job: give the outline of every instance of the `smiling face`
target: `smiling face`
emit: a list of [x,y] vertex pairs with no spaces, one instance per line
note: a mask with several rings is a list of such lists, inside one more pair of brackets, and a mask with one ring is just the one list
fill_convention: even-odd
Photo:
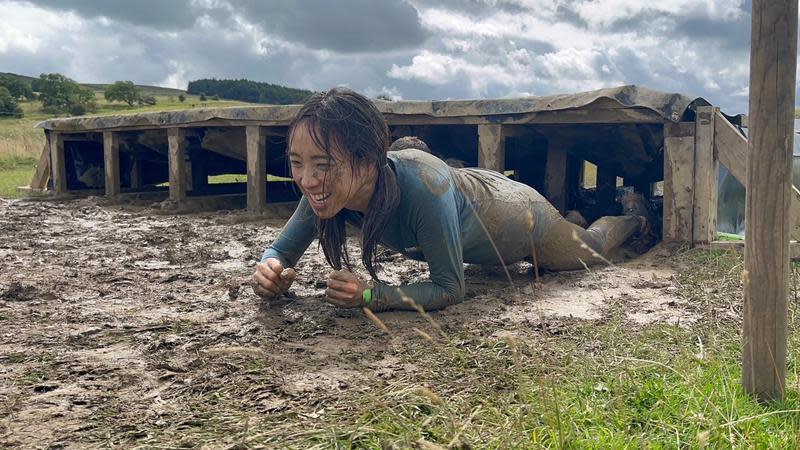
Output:
[[323,219],[330,219],[344,208],[364,212],[374,189],[374,176],[370,176],[372,171],[365,167],[354,169],[342,152],[334,148],[328,153],[316,143],[306,122],[299,122],[291,133],[288,153],[293,178],[317,216]]

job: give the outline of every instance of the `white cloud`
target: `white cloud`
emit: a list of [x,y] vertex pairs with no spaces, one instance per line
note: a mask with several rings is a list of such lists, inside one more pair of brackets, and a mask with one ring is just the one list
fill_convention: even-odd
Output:
[[[344,83],[367,94],[412,99],[455,98],[564,93],[632,83],[656,89],[702,96],[734,112],[746,111],[746,89],[749,75],[746,30],[749,20],[740,0],[679,0],[657,3],[634,0],[489,0],[457,1],[411,0],[415,10],[405,16],[411,28],[421,30],[408,48],[390,43],[378,50],[340,38],[340,46],[359,51],[340,51],[325,43],[322,31],[311,41],[265,26],[269,20],[256,14],[271,8],[243,9],[244,3],[225,0],[194,0],[176,17],[150,26],[147,15],[130,16],[137,11],[101,14],[93,9],[75,13],[55,0],[35,0],[46,8],[27,2],[0,0],[4,21],[0,31],[0,70],[36,75],[42,72],[59,72],[83,82],[108,82],[126,78],[139,83],[185,87],[186,81],[205,77],[246,78],[317,90]],[[175,7],[153,6],[152,15],[174,13]],[[389,9],[376,1],[374,15],[382,18]],[[288,2],[280,10],[290,15],[296,12]],[[329,24],[336,33],[344,33],[348,28]]]
[[649,12],[679,16],[690,17],[701,16],[729,21],[741,18],[743,14],[741,8],[742,0],[709,0],[705,1],[689,0],[673,0],[665,2],[633,0],[584,0],[576,5],[575,9],[579,16],[594,27],[603,27],[611,25],[617,21],[633,18],[645,12]]
[[3,26],[0,26],[0,54],[12,50],[20,50],[24,52],[34,53],[40,50],[47,43],[57,37],[63,32],[69,30],[75,33],[83,33],[82,27],[83,21],[77,16],[71,13],[58,14],[45,9],[34,7],[27,4],[15,2],[2,3],[3,15]]

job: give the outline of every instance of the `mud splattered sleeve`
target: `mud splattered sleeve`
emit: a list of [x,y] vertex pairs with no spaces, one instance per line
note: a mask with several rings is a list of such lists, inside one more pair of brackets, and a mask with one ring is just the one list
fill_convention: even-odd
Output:
[[277,258],[284,267],[294,267],[316,236],[316,228],[315,215],[306,198],[302,197],[297,208],[282,230],[279,236],[272,244],[268,246],[262,256],[261,263],[268,258]]
[[[430,281],[396,286],[375,282],[373,309],[379,311],[394,309],[414,310],[413,306],[403,301],[404,297],[411,299],[426,310],[440,309],[463,300],[465,292],[463,264],[463,247],[456,193],[446,165],[439,171],[429,171],[425,174],[413,173],[421,167],[404,167],[399,161],[396,165],[402,194],[401,204],[393,218],[396,229],[411,230],[407,238],[392,236],[385,240],[411,257],[426,261],[429,267]],[[404,174],[405,169],[409,169],[410,174]]]

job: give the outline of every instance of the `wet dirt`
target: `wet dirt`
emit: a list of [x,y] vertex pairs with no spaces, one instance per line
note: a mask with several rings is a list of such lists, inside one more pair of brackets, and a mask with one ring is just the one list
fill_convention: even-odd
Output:
[[[151,438],[152,430],[197,425],[197,421],[228,420],[203,411],[227,394],[241,415],[300,421],[321,420],[322,410],[336,408],[340,399],[385,386],[397,377],[415,373],[416,365],[403,356],[401,341],[424,341],[417,329],[434,336],[439,333],[422,314],[391,311],[378,316],[392,334],[388,337],[358,310],[339,310],[324,302],[322,281],[329,270],[315,243],[297,265],[298,277],[290,297],[266,303],[254,295],[249,284],[253,268],[266,245],[278,235],[283,219],[252,219],[243,213],[226,211],[174,216],[154,213],[144,207],[103,205],[103,199],[91,198],[66,202],[0,200],[0,448],[74,448],[124,446]],[[509,266],[510,283],[501,267],[466,266],[467,301],[430,315],[445,333],[471,333],[498,338],[511,334],[524,338],[528,329],[578,321],[600,320],[612,310],[623,312],[632,325],[655,322],[689,323],[694,314],[679,294],[668,250],[659,247],[644,256],[615,265],[580,271],[544,274],[537,287],[529,263]],[[409,283],[427,279],[427,265],[387,253],[382,259],[382,279],[394,283]],[[219,443],[235,442],[235,436],[219,436]]]

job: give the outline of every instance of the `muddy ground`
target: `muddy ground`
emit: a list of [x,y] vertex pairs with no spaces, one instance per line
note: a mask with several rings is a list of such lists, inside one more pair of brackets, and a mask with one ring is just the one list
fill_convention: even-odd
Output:
[[[353,399],[389,387],[399,379],[413,383],[419,368],[408,354],[430,344],[422,335],[475,335],[490,341],[510,335],[525,337],[529,330],[564,328],[577,321],[601,320],[610,308],[624,311],[632,325],[655,322],[685,323],[693,321],[697,313],[680,295],[668,249],[657,248],[644,256],[609,267],[541,276],[541,286],[535,288],[530,264],[511,265],[512,287],[502,269],[467,266],[467,301],[431,315],[442,334],[422,315],[403,311],[379,314],[392,335],[386,336],[358,310],[337,310],[321,300],[324,288],[320,282],[328,271],[321,253],[314,245],[300,261],[292,298],[267,304],[254,295],[248,285],[254,264],[284,222],[277,219],[252,219],[237,211],[175,216],[158,214],[146,208],[103,205],[101,200],[92,198],[66,202],[0,200],[0,448],[65,448],[154,446],[224,448],[234,446],[282,447],[329,426],[328,417],[346,418]],[[398,284],[427,278],[426,265],[389,255],[383,263],[383,277]]]

